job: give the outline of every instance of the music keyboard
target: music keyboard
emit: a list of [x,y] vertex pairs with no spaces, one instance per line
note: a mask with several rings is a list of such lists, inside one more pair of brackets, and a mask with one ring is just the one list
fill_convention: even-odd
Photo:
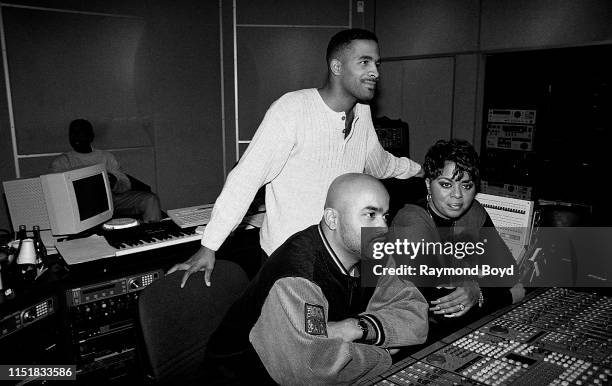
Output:
[[109,244],[116,249],[115,256],[119,256],[142,252],[149,250],[195,241],[201,240],[201,234],[196,233],[195,228],[181,228],[172,221],[168,219],[155,223],[147,223],[131,228],[110,231],[103,234]]

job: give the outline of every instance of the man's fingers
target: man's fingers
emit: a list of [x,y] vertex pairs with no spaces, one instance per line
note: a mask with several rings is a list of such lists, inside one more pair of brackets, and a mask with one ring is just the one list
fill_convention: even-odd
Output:
[[181,288],[185,288],[184,287],[188,279],[192,272],[192,270],[191,269],[187,269],[184,274],[181,283]]
[[176,271],[177,269],[178,271],[178,267],[179,265],[177,264],[175,265],[169,269],[167,273],[166,274],[168,275]]
[[210,280],[212,272],[212,268],[206,268],[205,273],[205,282],[206,286],[210,287],[211,285],[211,280]]
[[166,272],[166,275],[168,275],[176,271],[181,270],[188,270],[192,267],[186,262],[182,263],[176,264]]

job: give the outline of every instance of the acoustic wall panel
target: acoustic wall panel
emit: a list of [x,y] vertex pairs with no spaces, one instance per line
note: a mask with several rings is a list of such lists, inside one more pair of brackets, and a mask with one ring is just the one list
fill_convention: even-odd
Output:
[[[158,180],[161,203],[166,208],[184,207],[214,201],[223,184],[222,115],[219,22],[218,1],[183,0],[179,2],[169,0],[149,2],[150,16],[147,20],[147,46],[150,50],[151,64],[148,68],[148,84],[151,90],[153,125],[155,133]],[[231,36],[223,39],[231,42]]]
[[464,139],[469,141],[479,150],[481,128],[482,124],[481,107],[483,97],[483,93],[479,86],[479,73],[484,66],[484,60],[478,55],[473,54],[469,55],[455,55],[455,66],[453,108],[453,126],[452,137]]
[[107,13],[143,16],[146,12],[147,0],[12,0],[8,3],[18,5],[37,7],[53,8],[77,11]]
[[[115,156],[121,165],[124,172],[134,177],[151,186],[153,190],[156,190],[157,184],[155,172],[155,150],[151,147],[147,148],[136,148],[111,151]],[[23,178],[36,177],[50,172],[49,167],[51,163],[56,156],[38,156],[40,157],[23,158],[20,160],[21,174]]]
[[373,117],[387,117],[393,119],[398,119],[402,116],[403,96],[402,82],[403,72],[403,61],[392,61],[382,63],[380,70],[380,80],[377,89],[375,98],[372,104],[372,113]]
[[479,0],[437,0],[433,1],[419,0],[376,0],[376,32],[380,41],[382,57],[397,57],[435,54],[476,50],[478,46]]
[[323,25],[348,26],[349,20],[348,5],[350,0],[310,0],[306,1],[300,0],[236,0],[237,14],[237,24],[244,24],[287,25]]
[[250,140],[272,102],[287,92],[305,88],[320,87],[324,84],[327,73],[325,54],[330,37],[342,29],[326,28],[250,28],[238,28],[238,96],[240,140]]
[[[112,138],[122,139],[122,146],[147,145],[151,143],[149,138],[141,133],[143,114],[136,81],[136,72],[143,55],[141,41],[145,25],[142,19],[99,16],[5,7],[3,11],[7,48],[13,107],[19,154],[32,154],[64,151],[67,147],[67,128],[70,121],[76,118],[98,118],[98,123],[106,123],[109,130],[116,126],[122,133]],[[136,131],[124,130],[130,124]]]
[[403,114],[410,126],[411,139],[410,144],[410,153],[412,158],[421,163],[428,148],[439,139],[449,139],[452,122],[453,82],[453,70],[454,62],[453,58],[435,58],[427,59],[412,60],[404,62],[403,83],[404,94],[403,101]]
[[554,1],[544,0],[488,0],[482,2],[481,50],[498,49],[527,48],[592,44],[594,42],[610,41],[612,37],[612,3],[608,0],[558,0]]
[[410,142],[410,157],[417,162],[422,162],[427,149],[436,141],[440,139],[449,139],[451,135],[453,103],[454,64],[454,58],[433,58],[431,59],[419,59],[385,63],[384,68],[386,81],[382,83],[379,91],[380,97],[377,103],[379,109],[377,116],[386,116],[393,119],[400,119],[409,124]]
[[38,177],[42,174],[49,173],[49,167],[51,163],[56,156],[38,156],[40,157],[24,158],[19,160],[21,177],[24,178]]

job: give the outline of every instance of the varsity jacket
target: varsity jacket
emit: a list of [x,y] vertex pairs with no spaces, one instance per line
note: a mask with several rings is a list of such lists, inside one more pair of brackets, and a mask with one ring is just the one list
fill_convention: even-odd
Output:
[[[412,345],[424,342],[427,334],[427,305],[422,295],[414,286],[393,276],[383,276],[370,298],[359,284],[359,278],[347,272],[325,238],[320,226],[314,225],[294,235],[275,251],[251,283],[244,294],[230,309],[209,343],[208,350],[209,357],[230,358],[234,355],[242,355],[241,365],[257,374],[262,374],[251,369],[262,366],[275,382],[282,384],[345,384],[386,371],[391,366],[391,357],[385,348]],[[327,336],[327,323],[353,317],[362,315],[374,333],[366,344],[349,342]],[[257,359],[260,363],[245,363]]]

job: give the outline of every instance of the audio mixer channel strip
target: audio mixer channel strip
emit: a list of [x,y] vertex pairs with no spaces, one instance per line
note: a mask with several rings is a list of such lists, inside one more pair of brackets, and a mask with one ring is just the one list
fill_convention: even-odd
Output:
[[560,288],[552,288],[496,318],[460,337],[453,335],[456,339],[439,341],[418,353],[395,364],[386,373],[367,381],[369,385],[511,385],[527,386],[554,385],[612,385],[612,298],[595,294]]

